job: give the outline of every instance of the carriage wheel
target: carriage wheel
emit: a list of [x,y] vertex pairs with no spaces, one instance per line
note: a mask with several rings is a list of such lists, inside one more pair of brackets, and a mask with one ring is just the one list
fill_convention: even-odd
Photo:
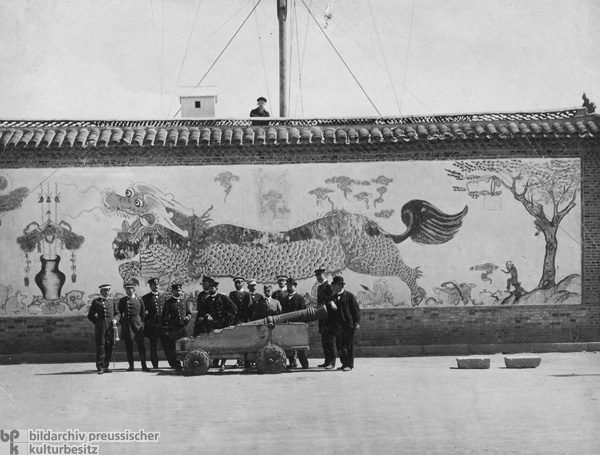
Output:
[[285,351],[280,347],[273,344],[269,344],[260,350],[257,355],[256,364],[259,374],[279,374],[285,371],[286,361],[287,359]]
[[199,375],[204,375],[208,370],[210,366],[210,359],[209,354],[202,350],[195,350],[187,353],[184,358],[183,365],[184,374],[192,376]]

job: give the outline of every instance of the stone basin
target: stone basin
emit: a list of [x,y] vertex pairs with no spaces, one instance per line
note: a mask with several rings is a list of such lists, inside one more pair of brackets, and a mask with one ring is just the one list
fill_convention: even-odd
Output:
[[458,366],[458,368],[463,369],[490,369],[490,358],[480,357],[465,357],[463,358],[456,358]]
[[535,368],[540,365],[541,361],[541,357],[529,356],[511,356],[509,357],[505,357],[505,366],[508,368]]

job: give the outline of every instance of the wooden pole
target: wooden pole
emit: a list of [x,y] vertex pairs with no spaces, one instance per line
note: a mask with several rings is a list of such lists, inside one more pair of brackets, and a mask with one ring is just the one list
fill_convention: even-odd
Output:
[[286,51],[287,47],[286,42],[286,27],[287,5],[287,0],[277,0],[277,7],[279,27],[279,87],[280,109],[280,117],[284,118],[288,116],[287,95],[287,55]]

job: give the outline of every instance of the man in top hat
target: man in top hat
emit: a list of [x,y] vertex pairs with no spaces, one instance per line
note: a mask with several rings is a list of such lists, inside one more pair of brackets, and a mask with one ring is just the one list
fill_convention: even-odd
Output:
[[[164,294],[159,293],[159,278],[151,278],[148,282],[151,292],[145,294],[142,298],[146,312],[144,323],[144,335],[149,339],[150,347],[150,358],[153,368],[157,369],[159,364],[157,349],[158,341],[161,334],[161,320],[164,303]],[[162,339],[160,344],[163,344]]]
[[280,301],[280,303],[287,294],[286,282],[288,277],[285,275],[280,275],[275,279],[277,279],[278,289],[273,292],[272,295],[273,298]]
[[250,320],[252,321],[262,319],[282,313],[281,302],[271,297],[273,285],[267,284],[263,286],[264,296],[253,304],[250,313]]
[[100,292],[100,296],[92,301],[87,317],[94,325],[94,338],[96,346],[96,365],[98,374],[111,373],[109,366],[113,351],[115,341],[114,330],[119,319],[120,318],[116,303],[112,297],[109,297],[109,292],[111,288],[110,284],[104,284],[99,286]]
[[265,98],[261,96],[257,99],[257,103],[258,107],[250,111],[250,117],[270,117],[270,113],[265,109],[265,106],[267,102],[266,98]]
[[201,314],[200,309],[202,307],[204,299],[209,295],[209,291],[210,287],[212,281],[214,281],[210,276],[204,275],[202,279],[202,286],[203,290],[198,294],[197,299],[197,310],[198,310],[196,318],[194,325],[193,336],[195,337],[202,332],[202,327],[201,329],[203,315]]
[[[322,345],[324,356],[324,363],[317,366],[329,369],[334,369],[336,361],[335,344],[335,332],[333,324],[333,319],[330,315],[330,318],[318,320],[318,326],[321,337]],[[326,270],[323,268],[319,268],[314,271],[317,282],[317,305],[325,305],[333,294],[330,283],[328,281],[325,277]]]
[[176,357],[176,340],[188,336],[186,326],[191,319],[192,315],[191,311],[187,302],[183,300],[182,288],[182,284],[178,283],[173,283],[171,287],[172,296],[165,303],[162,315],[162,327],[165,334],[163,340],[163,344],[169,365],[176,370],[182,370],[181,364]]
[[[200,333],[208,333],[214,330],[224,328],[232,325],[236,317],[237,308],[230,298],[225,295],[218,292],[219,282],[212,280],[210,283],[209,292],[198,309],[198,318],[201,318],[202,323],[199,326]],[[221,359],[220,370],[224,372],[225,366],[225,359]],[[218,366],[218,361],[214,360],[213,366]]]
[[333,321],[335,331],[336,345],[341,364],[338,370],[351,371],[354,367],[354,357],[353,348],[355,331],[360,328],[360,309],[356,297],[351,293],[344,290],[345,283],[343,277],[337,276],[332,279],[331,287],[334,294],[331,298],[337,309],[334,314]]
[[244,284],[246,280],[243,277],[237,276],[233,278],[235,290],[229,293],[229,298],[235,305],[237,309],[236,318],[234,322],[236,324],[248,322],[249,313],[248,312],[250,304],[250,293],[243,289]]
[[[282,310],[282,314],[283,314],[306,309],[306,306],[304,298],[296,292],[297,284],[296,279],[289,277],[286,282],[287,290],[287,294],[281,302]],[[309,363],[304,350],[298,350],[295,354],[288,357],[290,363],[289,364],[288,368],[297,368],[296,355],[301,364],[303,369],[309,368]]]
[[139,357],[143,371],[151,371],[146,364],[146,357],[144,341],[143,325],[143,321],[145,317],[145,308],[142,299],[135,294],[136,287],[139,283],[138,279],[133,278],[126,282],[124,286],[127,295],[119,300],[118,309],[120,315],[121,331],[121,337],[125,342],[127,358],[129,365],[128,371],[134,371],[133,342],[135,341],[138,347]]

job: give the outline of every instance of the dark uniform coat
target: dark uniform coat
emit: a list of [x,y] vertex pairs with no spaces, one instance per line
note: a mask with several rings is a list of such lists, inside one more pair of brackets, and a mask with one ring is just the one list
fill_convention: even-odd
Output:
[[292,294],[288,294],[284,297],[282,301],[281,300],[282,313],[288,313],[292,312],[306,309],[305,301],[303,297],[297,293]]
[[116,302],[111,298],[104,298],[102,296],[93,300],[87,315],[88,319],[94,324],[94,339],[96,346],[96,366],[99,371],[108,368],[112,355],[115,341],[113,320],[119,321],[120,317]]
[[121,329],[121,338],[133,340],[143,336],[143,322],[146,312],[142,299],[137,296],[131,298],[126,296],[121,298],[118,305],[118,310],[120,315]]
[[273,316],[281,313],[282,311],[281,305],[279,301],[271,297],[269,299],[259,294],[261,298],[254,302],[250,309],[250,321],[254,321],[256,320],[263,319],[269,316]]
[[[330,301],[333,294],[330,283],[326,279],[324,282],[319,284],[317,288],[317,304],[322,305],[326,304]],[[332,326],[332,314],[329,318],[318,321],[319,332],[321,333],[328,328]]]
[[[236,316],[237,308],[230,298],[225,295],[217,292],[215,295],[209,295],[203,299],[202,306],[198,308],[198,320],[200,321],[197,327],[198,333],[208,333],[214,330],[230,326],[234,323]],[[205,315],[210,315],[213,320],[209,321]]]
[[197,299],[197,314],[196,319],[194,324],[193,335],[195,337],[200,333],[202,333],[202,326],[204,314],[201,314],[200,310],[203,306],[204,299],[209,295],[208,291],[203,290],[198,294]]
[[234,323],[237,324],[241,323],[248,322],[249,318],[249,308],[251,304],[251,297],[249,292],[244,290],[239,291],[235,290],[229,294],[229,299],[233,302],[237,309],[236,317]]
[[114,333],[112,321],[115,320],[118,322],[120,317],[116,302],[111,298],[106,298],[100,297],[93,300],[87,315],[88,319],[94,324],[95,332],[95,340],[97,344],[104,337],[112,337]]
[[161,324],[161,319],[164,302],[164,298],[162,294],[149,292],[142,297],[142,298],[146,312],[144,323],[144,335],[148,337],[158,337]]
[[162,327],[170,338],[175,339],[188,336],[185,327],[191,319],[191,311],[187,302],[180,298],[172,297],[165,302],[162,317]]

